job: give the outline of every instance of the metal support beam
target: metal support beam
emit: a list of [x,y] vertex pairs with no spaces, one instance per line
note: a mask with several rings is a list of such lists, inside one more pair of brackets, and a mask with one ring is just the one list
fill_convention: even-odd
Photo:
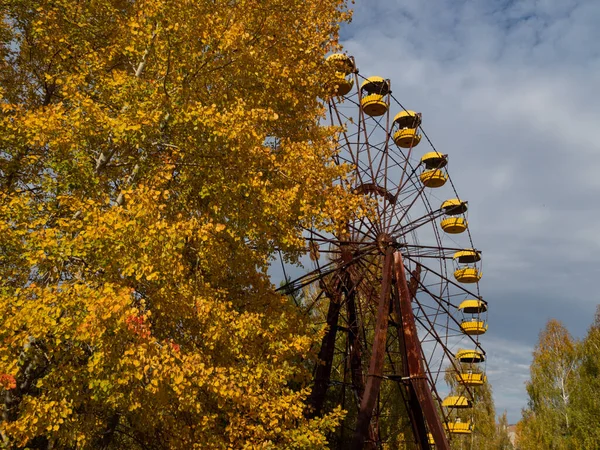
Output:
[[[393,309],[396,320],[394,324],[396,328],[402,356],[402,376],[401,380],[403,383],[401,387],[404,391],[404,397],[406,409],[409,416],[414,438],[418,448],[424,450],[430,449],[428,438],[426,422],[415,392],[410,381],[407,356],[400,307],[398,284],[397,282],[394,287]],[[411,299],[415,297],[418,286],[416,281],[420,279],[420,266],[412,273],[412,277],[409,288]]]
[[385,355],[389,317],[390,293],[391,292],[393,259],[394,252],[392,246],[388,246],[385,250],[385,255],[382,272],[382,280],[372,350],[365,391],[360,406],[358,414],[356,427],[350,447],[351,450],[362,450],[369,435],[369,431],[373,412],[378,396],[382,379]]
[[338,289],[334,289],[332,293],[326,292],[330,300],[326,320],[327,330],[322,339],[321,347],[319,353],[317,366],[315,374],[315,384],[307,401],[308,405],[306,416],[312,418],[321,415],[326,393],[329,386],[334,353],[336,336],[338,327],[338,322],[341,306],[341,294]]
[[357,398],[362,399],[365,387],[362,365],[362,351],[360,339],[359,325],[356,307],[356,289],[351,279],[350,273],[346,271],[344,279],[344,287],[348,320],[349,359],[350,364],[352,384]]
[[[421,357],[422,353],[421,345],[419,341],[411,304],[412,298],[406,278],[401,252],[395,252],[393,265],[399,296],[395,296],[394,301],[398,303],[395,309],[400,311],[401,317],[404,343],[406,350],[406,358],[410,387],[414,393],[423,415],[426,419],[429,430],[433,437],[437,450],[450,450],[449,444],[429,386],[427,380]],[[430,447],[426,438],[424,442],[420,442],[421,448],[426,450]]]

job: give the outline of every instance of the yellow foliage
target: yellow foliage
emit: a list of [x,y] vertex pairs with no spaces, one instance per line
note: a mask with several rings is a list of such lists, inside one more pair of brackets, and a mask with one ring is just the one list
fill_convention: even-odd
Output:
[[307,375],[304,363],[318,335],[303,315],[275,291],[266,274],[275,251],[280,250],[292,260],[305,251],[302,230],[313,226],[332,231],[360,206],[358,198],[335,185],[348,168],[332,165],[334,131],[318,126],[329,70],[323,56],[337,47],[338,23],[348,18],[344,1],[334,0],[164,0],[75,2],[71,0],[6,0],[0,25],[0,326],[0,387],[5,394],[0,436],[6,446],[29,446],[43,441],[56,448],[324,448],[327,432],[340,423],[341,411],[311,421],[303,417]]

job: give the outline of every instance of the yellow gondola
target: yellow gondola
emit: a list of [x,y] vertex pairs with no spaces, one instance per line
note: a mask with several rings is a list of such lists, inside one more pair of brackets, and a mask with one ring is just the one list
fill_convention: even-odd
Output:
[[334,66],[336,70],[334,79],[330,81],[331,91],[336,95],[343,96],[349,93],[353,87],[354,81],[352,78],[346,78],[346,76],[354,72],[355,68],[354,63],[351,58],[343,54],[337,53],[329,56],[326,60]]
[[488,329],[488,325],[484,321],[476,320],[464,320],[460,325],[463,332],[468,335],[481,335],[485,333]]
[[420,178],[421,182],[427,187],[432,188],[437,188],[442,186],[447,182],[448,176],[441,170],[427,170],[421,173]]
[[421,135],[414,129],[406,128],[408,129],[400,129],[393,133],[393,137],[394,143],[399,147],[403,148],[407,148],[416,147],[420,143],[421,139]]
[[467,202],[456,199],[450,199],[443,202],[440,208],[444,214],[452,217],[447,217],[440,221],[440,225],[443,231],[450,234],[458,234],[463,232],[467,229],[468,223],[465,217],[455,217],[453,216],[463,215],[467,210]]
[[387,101],[383,98],[390,92],[390,87],[389,82],[381,77],[376,76],[368,78],[362,83],[361,88],[362,95],[361,102],[361,107],[365,114],[372,116],[380,116],[386,113],[388,109]]
[[464,363],[480,363],[485,361],[485,355],[477,350],[461,349],[456,354],[456,358],[459,362]]
[[398,130],[393,135],[393,139],[396,145],[402,148],[408,148],[417,146],[421,140],[421,136],[417,131],[417,130],[421,123],[421,116],[417,112],[405,110],[407,111],[402,111],[396,115],[393,122],[398,125]]
[[458,282],[467,284],[468,283],[475,283],[479,281],[482,277],[482,273],[476,268],[463,268],[455,270],[454,275],[455,278]]
[[470,422],[463,422],[457,421],[455,422],[444,423],[444,427],[448,433],[457,434],[471,434],[473,428]]
[[480,373],[459,373],[455,374],[455,378],[460,384],[468,386],[480,386],[484,384],[487,380],[487,378],[484,374]]
[[478,268],[470,266],[466,267],[461,267],[460,265],[468,264],[475,264],[481,260],[481,254],[479,251],[472,249],[460,250],[453,255],[453,259],[459,264],[459,267],[455,270],[454,275],[456,280],[462,283],[473,283],[477,282],[481,279],[482,275]]
[[440,222],[440,226],[445,233],[452,234],[458,234],[464,232],[467,228],[467,222],[464,218],[460,217],[450,217],[444,219]]
[[435,188],[443,186],[446,182],[449,176],[441,169],[447,165],[447,156],[438,152],[427,152],[421,159],[421,164],[425,165],[425,170],[420,175],[420,180],[426,187]]
[[467,314],[479,314],[483,313],[487,311],[487,303],[481,300],[473,299],[467,299],[462,302],[458,307],[458,309]]
[[443,399],[442,406],[449,408],[461,409],[472,408],[472,402],[467,398],[463,396],[450,396]]
[[330,83],[331,89],[330,87],[331,92],[338,96],[345,96],[351,91],[355,81],[351,78],[347,79],[345,75],[340,72],[336,72],[336,76]]

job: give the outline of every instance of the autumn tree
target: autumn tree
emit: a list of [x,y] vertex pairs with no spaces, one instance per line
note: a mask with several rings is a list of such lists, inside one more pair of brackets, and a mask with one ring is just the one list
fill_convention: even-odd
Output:
[[7,0],[2,3],[0,29],[0,385],[3,392],[1,439],[6,448],[53,448],[323,448],[327,433],[339,422],[339,411],[309,420],[302,415],[307,394],[305,359],[320,332],[285,298],[275,292],[266,272],[275,250],[293,262],[303,250],[302,229],[310,225],[330,231],[357,207],[357,200],[333,183],[346,169],[332,164],[332,131],[319,126],[324,88],[332,69],[322,62],[327,52],[337,48],[338,24],[349,16],[340,0],[98,0],[90,3],[67,0]]
[[518,426],[519,447],[525,450],[533,449],[562,449],[573,448],[571,439],[573,424],[572,394],[576,387],[578,356],[578,344],[561,322],[553,319],[548,322],[545,328],[540,334],[539,340],[533,354],[533,360],[530,368],[531,378],[526,386],[529,397],[528,407],[523,411],[523,417]]
[[575,448],[588,450],[600,448],[600,424],[598,420],[600,416],[600,305],[596,311],[595,319],[582,342],[579,353],[580,362],[578,366],[575,380],[576,384],[572,394],[572,441]]

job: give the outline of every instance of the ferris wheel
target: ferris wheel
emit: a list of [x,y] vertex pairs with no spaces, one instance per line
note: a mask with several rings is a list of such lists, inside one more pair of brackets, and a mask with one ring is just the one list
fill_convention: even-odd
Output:
[[[291,295],[303,295],[305,310],[326,324],[313,374],[313,389],[308,399],[307,416],[316,417],[339,405],[347,412],[344,423],[331,439],[332,446],[339,448],[391,448],[402,441],[414,443],[419,449],[449,449],[449,443],[456,435],[472,433],[475,424],[465,419],[465,411],[473,406],[477,388],[487,381],[484,372],[485,353],[479,340],[487,330],[487,304],[480,295],[479,282],[482,276],[482,253],[474,246],[468,226],[468,203],[457,194],[448,171],[449,156],[436,150],[423,130],[421,114],[405,108],[393,95],[390,80],[379,77],[364,78],[359,74],[353,58],[342,54],[334,54],[327,59],[335,68],[335,78],[330,82],[331,96],[328,102],[328,120],[339,130],[335,162],[351,168],[350,176],[338,181],[346,188],[365,199],[365,212],[353,218],[338,233],[327,233],[313,229],[305,231],[312,268],[294,279],[286,274],[286,283],[279,290]],[[449,370],[458,385],[449,396],[442,397],[438,390]]]

